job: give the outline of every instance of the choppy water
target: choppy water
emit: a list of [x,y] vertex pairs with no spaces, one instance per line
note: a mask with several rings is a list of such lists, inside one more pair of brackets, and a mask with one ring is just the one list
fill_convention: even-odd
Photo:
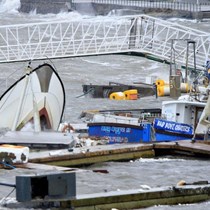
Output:
[[[108,174],[104,174],[90,175],[84,176],[84,174],[79,174],[78,178],[81,182],[79,184],[80,188],[79,192],[86,193],[94,191],[96,192],[109,191],[119,191],[129,189],[137,189],[141,190],[146,188],[145,187],[151,188],[163,186],[174,186],[181,180],[185,180],[188,184],[200,180],[209,180],[209,176],[210,168],[209,166],[210,160],[182,159],[184,158],[171,159],[169,156],[164,158],[152,159],[141,159],[133,161],[127,162],[112,162],[97,164],[87,168],[92,170],[97,169],[103,169],[108,171]],[[156,206],[147,208],[153,210],[163,210],[178,209],[187,210],[189,209],[194,210],[209,209],[210,205],[210,202],[203,202],[205,203],[173,206]],[[92,171],[86,173],[92,174]]]
[[[81,122],[78,118],[80,114],[83,110],[94,109],[120,109],[153,107],[155,106],[161,107],[161,98],[156,99],[154,96],[134,101],[117,101],[106,99],[98,99],[78,97],[83,94],[82,89],[82,84],[107,84],[111,81],[129,84],[134,82],[145,81],[146,76],[160,77],[161,79],[168,78],[169,66],[142,58],[137,56],[121,55],[106,55],[102,56],[80,57],[77,58],[59,59],[52,61],[60,75],[64,83],[67,98],[65,112],[64,120],[74,122]],[[127,162],[112,162],[99,164],[88,167],[89,172],[79,173],[77,177],[78,189],[78,193],[82,193],[99,192],[115,190],[140,189],[145,185],[152,187],[174,185],[182,179],[187,182],[191,182],[203,180],[209,180],[210,169],[209,164],[210,160],[188,160],[180,158],[173,159],[169,158],[161,159],[143,159]],[[45,15],[38,15],[34,12],[27,14],[21,14],[16,11],[19,5],[19,0],[0,0],[0,25],[33,22],[49,21],[68,18],[81,20],[86,17],[77,13],[62,13],[55,15],[51,14]],[[165,210],[167,209],[197,210],[210,209],[210,203],[207,202],[199,204],[182,205],[174,206],[156,206],[147,209]],[[21,63],[0,64],[0,79],[6,77],[16,70],[21,73],[28,63]],[[182,19],[170,19],[170,21],[175,21],[200,30],[210,31],[208,19],[202,22],[193,21]],[[107,174],[97,174],[92,172],[91,169],[104,169],[110,172]],[[8,172],[0,170],[0,177],[1,181],[7,180]],[[32,61],[32,67],[35,67],[44,61]],[[87,17],[90,18],[106,18],[104,17]]]

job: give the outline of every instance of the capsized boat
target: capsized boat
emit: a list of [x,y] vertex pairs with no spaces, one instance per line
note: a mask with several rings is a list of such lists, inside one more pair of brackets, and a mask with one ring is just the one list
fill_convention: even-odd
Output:
[[48,129],[47,130],[57,131],[63,115],[65,104],[65,93],[64,86],[61,79],[55,69],[48,63],[44,63],[33,70],[30,65],[27,67],[25,75],[23,76],[7,89],[4,93],[0,98],[0,128],[8,128],[13,131],[17,131],[24,130],[24,126],[32,125],[33,129],[38,132]]
[[[126,97],[126,92],[135,90],[140,98],[148,96],[152,96],[156,94],[156,86],[155,86],[152,84],[143,83],[143,82],[135,84],[129,84],[131,85],[114,82],[109,82],[109,84],[107,85],[98,85],[88,84],[82,85],[83,91],[84,94],[81,96],[86,96],[94,98],[106,98],[115,99],[111,96],[114,94],[119,93],[125,94],[125,99],[131,100],[130,99],[130,97]],[[137,99],[136,96],[135,99]]]

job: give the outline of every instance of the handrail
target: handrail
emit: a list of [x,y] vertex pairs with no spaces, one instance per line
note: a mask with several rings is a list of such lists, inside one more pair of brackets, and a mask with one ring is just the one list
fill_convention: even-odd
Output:
[[[197,67],[201,69],[205,66],[205,62],[210,56],[210,33],[198,30],[150,16],[144,15],[136,15],[132,16],[110,17],[92,18],[75,21],[71,21],[67,20],[63,21],[38,23],[22,24],[4,26],[0,26],[0,63],[6,62],[23,61],[51,58],[58,58],[93,55],[134,52],[148,54],[169,62],[171,53],[171,41],[176,40],[173,47],[176,52],[176,61],[181,65],[185,65],[186,61],[186,52],[187,46],[186,41],[191,40],[195,41],[196,59]],[[189,67],[194,65],[192,49],[189,50]]]

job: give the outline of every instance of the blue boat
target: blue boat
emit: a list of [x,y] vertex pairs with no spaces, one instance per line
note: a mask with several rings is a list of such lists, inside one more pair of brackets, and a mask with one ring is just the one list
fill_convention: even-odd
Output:
[[129,124],[115,123],[108,123],[104,122],[106,123],[92,123],[88,124],[89,128],[89,136],[103,137],[107,139],[110,144],[117,143],[134,143],[143,141],[143,133],[144,129],[143,126],[139,125],[141,126],[133,125]]
[[206,138],[207,130],[195,133],[196,128],[200,126],[201,121],[201,117],[205,109],[207,103],[203,102],[193,101],[181,98],[180,100],[166,101],[162,102],[162,107],[161,111],[160,116],[152,116],[152,112],[150,113],[146,112],[137,117],[132,117],[130,113],[129,118],[124,111],[124,116],[120,116],[112,113],[112,114],[104,112],[95,113],[92,122],[88,123],[88,133],[90,138],[94,137],[107,139],[110,144],[117,143],[144,143],[170,141],[184,140],[188,140],[193,138],[197,139],[202,140]]
[[[172,121],[164,121],[160,119],[155,119],[154,127],[151,123],[145,123],[138,125],[140,126],[128,124],[114,123],[88,123],[89,131],[89,136],[100,137],[106,138],[110,144],[117,143],[147,143],[151,142],[172,141],[190,139],[193,137],[193,130],[191,126],[185,124],[170,122]],[[162,127],[158,126],[159,123],[166,124]],[[167,129],[166,126],[172,126],[172,129]],[[153,129],[155,127],[155,134]]]

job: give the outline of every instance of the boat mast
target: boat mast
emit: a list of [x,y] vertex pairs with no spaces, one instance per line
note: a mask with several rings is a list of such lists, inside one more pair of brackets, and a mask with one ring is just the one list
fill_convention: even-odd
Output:
[[32,62],[29,62],[29,64],[27,68],[26,67],[26,71],[25,82],[24,87],[22,92],[20,98],[17,110],[14,121],[12,127],[12,131],[16,131],[18,124],[18,120],[19,120],[22,107],[24,98],[25,96],[26,90],[28,83],[29,79],[29,75],[31,71],[30,63]]
[[40,119],[39,112],[37,106],[37,105],[34,94],[33,90],[32,89],[33,104],[33,111],[34,125],[34,131],[36,132],[40,132],[41,130]]

